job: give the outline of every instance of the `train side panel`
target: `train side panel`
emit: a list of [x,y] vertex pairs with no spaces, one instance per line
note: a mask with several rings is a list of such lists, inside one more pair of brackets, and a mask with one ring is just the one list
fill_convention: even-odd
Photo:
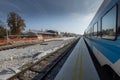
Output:
[[[86,37],[85,39],[90,48],[93,52],[95,56],[101,65],[101,66],[108,65],[110,67],[120,76],[120,13],[119,15],[120,11],[120,0],[105,0],[104,2],[99,9],[99,10],[91,22],[88,28],[85,32],[85,37]],[[97,24],[97,28],[95,28],[96,26],[96,22]],[[103,27],[106,26],[108,27]],[[107,18],[109,19],[106,19]],[[94,30],[91,30],[92,29]]]

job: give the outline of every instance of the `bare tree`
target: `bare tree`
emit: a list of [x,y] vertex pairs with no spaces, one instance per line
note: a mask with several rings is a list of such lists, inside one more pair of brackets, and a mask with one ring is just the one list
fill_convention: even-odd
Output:
[[0,22],[0,38],[4,38],[5,35],[6,37],[6,29],[4,24],[1,20]]
[[14,35],[20,35],[23,29],[24,31],[26,26],[24,22],[24,21],[17,13],[13,12],[12,12],[10,13],[9,13],[7,21],[8,25],[10,28],[11,34]]

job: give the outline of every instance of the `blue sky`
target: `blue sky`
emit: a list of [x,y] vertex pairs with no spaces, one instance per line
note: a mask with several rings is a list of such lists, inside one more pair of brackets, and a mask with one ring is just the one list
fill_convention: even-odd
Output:
[[13,11],[19,14],[25,21],[27,28],[26,26],[26,30],[31,29],[37,30],[46,29],[51,29],[65,32],[69,32],[74,33],[83,34],[84,31],[89,24],[99,7],[103,1],[104,0],[0,0],[0,20],[4,22],[6,22],[7,16],[9,12],[13,12]]

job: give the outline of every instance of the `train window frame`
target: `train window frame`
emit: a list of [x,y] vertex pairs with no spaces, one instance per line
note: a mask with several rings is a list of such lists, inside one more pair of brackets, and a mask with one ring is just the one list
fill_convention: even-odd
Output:
[[116,22],[118,22],[117,27],[117,34],[116,35],[117,37],[120,36],[120,1],[118,1],[117,5],[118,7],[118,11],[117,9],[118,13],[117,11],[118,16],[117,14],[118,21]]
[[[117,32],[118,20],[118,5],[116,4],[111,8],[102,16],[100,22],[101,20],[101,37],[102,39],[111,40],[113,41],[117,39]],[[112,39],[108,38],[103,38],[103,33],[102,28],[103,30],[103,24],[102,26],[103,22],[102,24],[103,17],[109,13],[112,9],[116,8],[115,12],[116,10],[116,14],[115,19],[116,17],[115,21],[116,20],[114,29],[115,31],[115,33],[114,38],[110,38]]]
[[[98,36],[98,22],[96,22],[93,26],[93,35],[96,39]],[[95,36],[94,32],[95,34],[95,26],[97,26],[97,31],[96,36]]]

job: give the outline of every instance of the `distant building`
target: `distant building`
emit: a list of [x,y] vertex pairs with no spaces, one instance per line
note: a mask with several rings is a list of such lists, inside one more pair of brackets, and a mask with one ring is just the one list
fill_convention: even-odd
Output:
[[46,30],[46,32],[52,33],[56,35],[58,35],[58,31],[52,30]]
[[32,30],[28,30],[30,31],[24,33],[24,35],[28,35],[27,36],[36,38],[41,39],[46,39],[53,38],[57,37],[57,32],[51,31],[53,30],[43,31]]

